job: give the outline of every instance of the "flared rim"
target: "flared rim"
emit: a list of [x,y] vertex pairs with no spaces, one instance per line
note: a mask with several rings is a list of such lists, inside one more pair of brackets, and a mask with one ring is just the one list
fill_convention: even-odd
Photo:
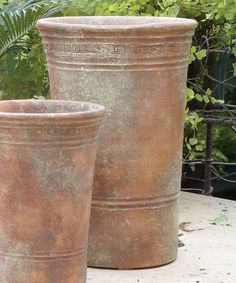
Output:
[[5,118],[3,119],[26,120],[28,121],[40,119],[39,120],[45,119],[48,120],[60,119],[76,119],[97,118],[102,117],[105,111],[105,107],[101,105],[93,103],[87,102],[78,101],[56,100],[35,100],[30,99],[26,100],[10,100],[0,101],[0,119]]
[[93,30],[109,31],[143,29],[159,28],[162,29],[178,29],[183,30],[188,29],[192,29],[196,28],[197,24],[195,20],[183,18],[165,17],[159,17],[149,16],[145,17],[137,16],[78,16],[80,17],[74,16],[76,17],[58,17],[42,19],[38,20],[37,27],[40,29],[54,29],[63,31],[65,29],[76,30],[80,29]]

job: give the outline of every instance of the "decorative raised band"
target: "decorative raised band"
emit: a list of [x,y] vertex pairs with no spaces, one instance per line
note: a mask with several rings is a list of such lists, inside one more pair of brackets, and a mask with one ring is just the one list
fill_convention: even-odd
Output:
[[96,146],[97,140],[97,138],[90,138],[92,139],[75,140],[57,141],[59,140],[45,141],[31,141],[25,140],[26,141],[1,140],[0,138],[0,145],[3,146],[7,146],[7,147],[11,146],[24,149],[25,150],[34,151],[41,150],[39,151],[57,150],[61,150],[59,151],[66,150],[73,150],[85,148],[88,148]]
[[116,44],[80,43],[56,42],[45,42],[44,45],[45,50],[49,53],[55,53],[60,54],[64,56],[72,54],[79,56],[79,55],[84,56],[91,56],[93,55],[101,57],[109,56],[110,57],[121,57],[129,55],[136,56],[160,56],[164,55],[170,56],[177,53],[186,55],[190,46],[190,41],[178,43],[160,44],[131,44],[133,43],[125,44]]
[[8,126],[0,127],[0,145],[15,146],[26,146],[30,149],[35,146],[35,150],[44,148],[45,150],[53,148],[57,149],[59,148],[63,149],[88,147],[96,144],[97,140],[97,129],[98,125],[94,125],[90,127],[73,126],[69,127],[68,126],[62,127],[23,127],[14,126],[16,127]]
[[135,199],[111,199],[109,198],[105,199],[94,197],[92,201],[92,208],[98,209],[121,210],[147,210],[160,209],[158,208],[169,206],[176,202],[178,198],[179,194],[179,192],[177,193],[169,194],[160,196],[156,196],[151,198]]
[[12,126],[6,127],[1,127],[0,125],[0,136],[5,135],[27,136],[28,137],[32,136],[33,137],[37,136],[45,138],[46,137],[64,137],[62,136],[68,137],[87,136],[92,137],[96,135],[96,133],[94,127],[75,127],[71,126],[70,128],[68,127],[58,127],[54,126],[48,127],[10,127]]
[[48,39],[44,42],[44,46],[47,53],[48,64],[50,68],[65,70],[102,70],[107,71],[111,70],[127,71],[125,70],[136,71],[157,70],[161,69],[178,68],[183,68],[187,67],[187,59],[191,41],[186,39],[184,41],[164,42],[159,43],[155,42],[147,43],[138,41],[125,43],[99,42],[85,42],[75,42],[48,40]]
[[50,57],[48,61],[48,66],[53,69],[61,70],[76,71],[82,71],[86,70],[91,71],[155,71],[169,69],[178,69],[187,68],[188,64],[186,59],[182,60],[159,62],[146,63],[144,62],[140,63],[136,63],[118,64],[119,63],[114,64],[110,63],[111,64],[105,63],[85,63],[60,61],[54,62],[50,60]]
[[64,261],[68,261],[75,260],[85,255],[86,251],[85,247],[83,247],[78,249],[59,252],[55,252],[45,253],[44,252],[40,253],[21,253],[13,252],[1,251],[0,249],[0,259],[3,258],[7,259],[7,261],[17,261],[38,262],[47,262]]

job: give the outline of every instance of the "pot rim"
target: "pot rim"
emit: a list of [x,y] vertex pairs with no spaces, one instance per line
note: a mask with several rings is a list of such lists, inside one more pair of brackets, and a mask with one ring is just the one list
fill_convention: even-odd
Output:
[[[79,30],[106,31],[118,31],[148,29],[157,28],[164,29],[187,30],[196,28],[197,24],[197,21],[190,19],[185,18],[165,17],[161,17],[149,16],[145,17],[137,16],[73,16],[71,17],[68,16],[64,17],[53,17],[42,19],[37,22],[37,28],[43,30],[47,30],[54,29],[60,31],[66,30],[70,29],[71,31],[75,30]],[[135,24],[125,24],[117,23],[118,19],[120,22],[121,18],[123,22],[125,20],[128,22],[132,21]],[[71,20],[75,21],[76,18],[80,23],[73,23],[65,22]],[[89,20],[91,20],[92,24],[89,24]]]
[[[0,119],[28,120],[43,119],[47,120],[72,119],[84,119],[97,118],[102,117],[105,112],[105,107],[99,104],[88,102],[79,101],[59,100],[41,100],[25,99],[20,100],[4,100],[0,101]],[[64,107],[68,106],[68,110],[70,105],[74,107],[78,105],[78,111],[73,110],[68,112],[65,110],[60,112],[52,111],[38,112],[30,112],[20,112],[20,107],[29,106],[41,106],[39,105],[53,107],[50,109],[57,109],[57,107]],[[7,107],[5,111],[1,107],[8,106],[16,107],[16,110],[7,112]],[[87,106],[88,110],[79,109],[82,106]],[[25,110],[21,108],[21,111]]]

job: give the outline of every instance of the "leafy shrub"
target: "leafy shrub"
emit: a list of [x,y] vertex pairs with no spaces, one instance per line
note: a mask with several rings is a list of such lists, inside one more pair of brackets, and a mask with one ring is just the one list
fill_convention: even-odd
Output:
[[38,36],[35,31],[31,31],[25,39],[28,48],[24,48],[17,52],[10,52],[6,53],[1,60],[0,71],[1,72],[0,83],[4,91],[3,96],[4,99],[22,99],[31,98],[35,96],[41,96],[48,97],[49,86],[48,83],[48,76],[47,71],[45,67],[46,63],[46,60],[41,43],[41,40]]
[[215,130],[215,148],[217,148],[218,152],[224,153],[224,155],[227,161],[231,162],[235,162],[236,160],[236,135],[235,130],[232,129],[232,128],[224,126],[218,126]]

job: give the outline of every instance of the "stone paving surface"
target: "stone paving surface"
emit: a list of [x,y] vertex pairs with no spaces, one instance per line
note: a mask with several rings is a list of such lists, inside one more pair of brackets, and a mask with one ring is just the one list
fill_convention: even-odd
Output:
[[[236,201],[232,201],[223,199],[204,196],[188,193],[181,193],[180,202],[180,212],[179,221],[180,225],[179,238],[185,246],[180,247],[177,261],[168,265],[162,267],[142,270],[136,270],[126,271],[97,269],[88,268],[87,283],[179,283],[236,283]],[[217,225],[211,224],[215,222]]]

